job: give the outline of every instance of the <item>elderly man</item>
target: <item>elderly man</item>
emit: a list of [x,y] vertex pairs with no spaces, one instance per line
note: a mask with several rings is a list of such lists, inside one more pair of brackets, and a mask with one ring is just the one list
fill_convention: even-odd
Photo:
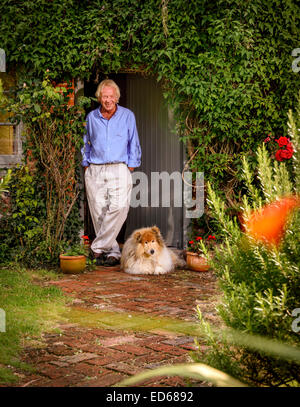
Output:
[[100,83],[95,94],[101,106],[90,112],[87,117],[86,132],[84,136],[84,146],[81,151],[83,157],[82,164],[84,168],[86,192],[91,215],[96,235],[91,247],[97,265],[113,266],[118,264],[121,256],[119,247],[116,238],[128,214],[132,184],[131,171],[141,163],[141,149],[137,131],[135,117],[132,111],[118,105],[120,94],[119,88],[114,81],[107,79]]

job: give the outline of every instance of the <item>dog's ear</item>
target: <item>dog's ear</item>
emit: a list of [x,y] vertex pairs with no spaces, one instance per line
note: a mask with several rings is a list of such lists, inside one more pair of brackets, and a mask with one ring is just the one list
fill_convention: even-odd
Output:
[[133,236],[134,240],[139,243],[141,240],[142,234],[139,232],[135,232]]
[[163,240],[160,230],[157,226],[153,226],[151,229],[154,234],[155,234],[156,238],[159,243],[159,244],[163,245]]
[[159,228],[157,226],[153,226],[151,229],[154,234],[159,237],[161,236],[161,234]]

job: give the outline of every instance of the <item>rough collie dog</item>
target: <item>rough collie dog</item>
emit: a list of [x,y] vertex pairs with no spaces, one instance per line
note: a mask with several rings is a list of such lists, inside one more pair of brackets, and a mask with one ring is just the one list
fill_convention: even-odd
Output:
[[184,266],[185,262],[179,258],[176,254],[166,247],[158,227],[154,226],[152,227],[142,228],[134,231],[124,244],[121,257],[121,267],[126,273],[133,274],[162,274],[173,271],[176,266]]

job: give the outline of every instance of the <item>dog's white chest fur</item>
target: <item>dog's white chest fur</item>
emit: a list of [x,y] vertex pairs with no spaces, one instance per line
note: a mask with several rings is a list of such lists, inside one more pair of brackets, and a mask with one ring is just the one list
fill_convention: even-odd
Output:
[[170,250],[165,247],[164,247],[157,257],[157,261],[155,265],[155,269],[153,274],[161,274],[165,273],[174,269],[174,267],[171,256]]

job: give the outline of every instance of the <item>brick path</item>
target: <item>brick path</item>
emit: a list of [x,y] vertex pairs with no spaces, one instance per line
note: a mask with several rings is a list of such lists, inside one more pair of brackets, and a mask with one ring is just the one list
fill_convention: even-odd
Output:
[[[59,324],[60,333],[47,333],[43,335],[45,346],[41,348],[28,348],[24,350],[22,360],[36,367],[35,373],[19,372],[20,381],[16,386],[43,387],[55,386],[60,387],[112,386],[123,379],[142,371],[164,365],[191,361],[189,354],[195,348],[193,336],[185,331],[185,327],[195,326],[197,319],[195,308],[199,306],[206,320],[217,324],[215,306],[218,295],[215,277],[211,271],[199,273],[185,270],[158,276],[134,276],[126,274],[117,267],[109,269],[97,267],[97,269],[78,275],[65,275],[58,281],[51,281],[46,284],[61,287],[65,294],[73,298],[69,308],[71,317]],[[188,382],[181,377],[160,377],[137,384],[141,386],[186,386]],[[191,380],[190,385],[205,385]],[[90,322],[89,315],[93,316]]]

